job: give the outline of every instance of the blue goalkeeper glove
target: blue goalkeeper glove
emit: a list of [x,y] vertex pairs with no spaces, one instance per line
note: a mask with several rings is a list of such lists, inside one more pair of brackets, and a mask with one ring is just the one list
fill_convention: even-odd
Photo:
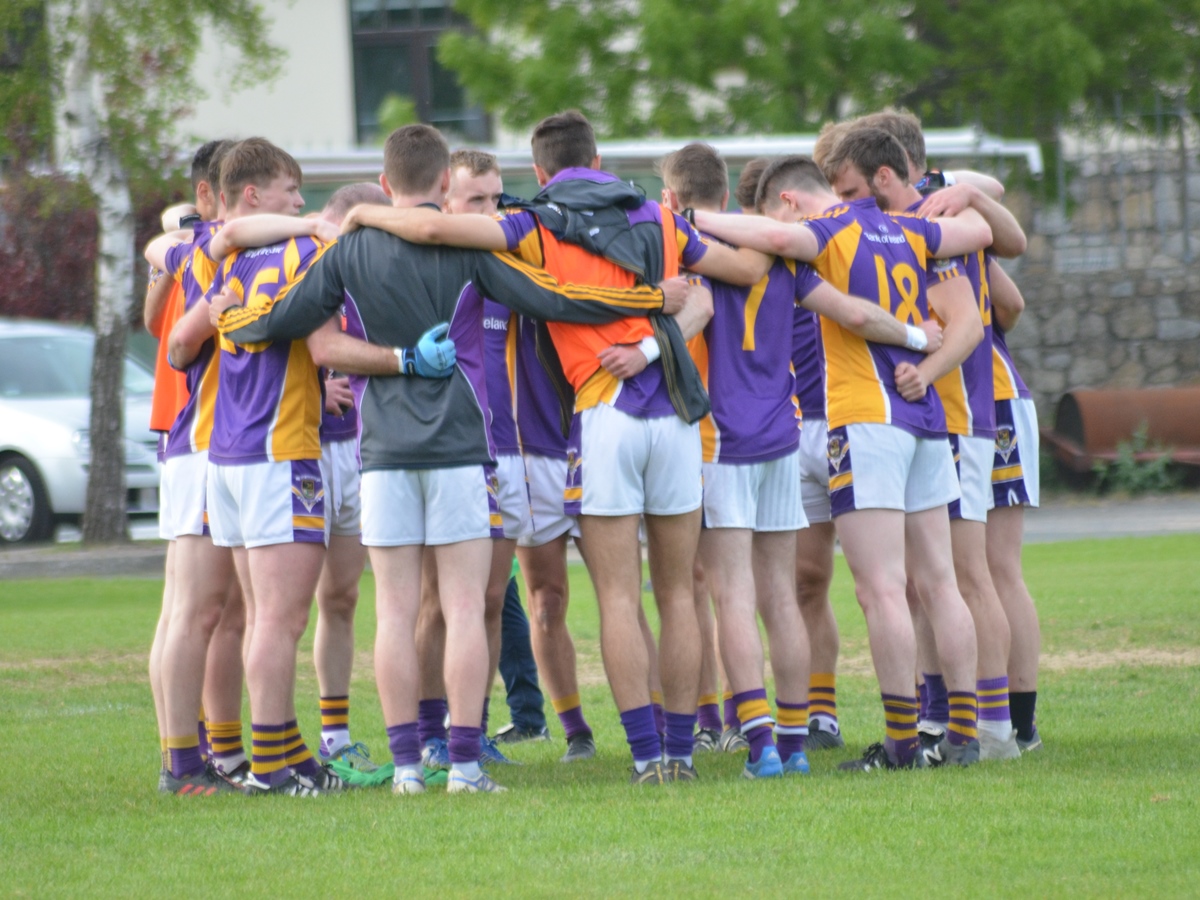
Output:
[[401,373],[428,378],[447,378],[453,374],[456,363],[456,348],[453,340],[448,337],[449,324],[444,322],[435,326],[424,333],[413,348],[396,348]]

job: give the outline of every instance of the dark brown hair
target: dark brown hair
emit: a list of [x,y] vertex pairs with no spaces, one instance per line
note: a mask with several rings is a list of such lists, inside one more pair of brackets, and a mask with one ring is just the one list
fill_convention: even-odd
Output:
[[848,164],[854,165],[869,183],[880,169],[885,166],[889,167],[903,183],[908,183],[908,159],[902,146],[889,132],[877,127],[855,127],[844,136],[827,159],[824,169],[835,176]]
[[594,131],[586,117],[576,109],[546,117],[535,126],[531,138],[533,162],[540,167],[551,177],[568,168],[590,166],[597,154]]
[[225,194],[227,205],[236,205],[238,197],[247,185],[265,187],[278,177],[294,177],[299,185],[302,180],[302,173],[299,165],[290,154],[263,138],[256,137],[241,141],[229,148],[221,162],[220,177],[221,191]]
[[799,155],[790,155],[775,160],[768,165],[760,177],[755,207],[760,210],[772,209],[779,205],[781,192],[785,190],[800,190],[806,192],[830,192],[831,188],[820,169],[810,157]]
[[450,165],[450,152],[446,141],[437,129],[425,124],[413,124],[398,128],[389,135],[384,145],[384,173],[392,190],[404,195],[421,195],[433,189]]
[[920,119],[916,115],[905,109],[888,107],[881,111],[864,116],[857,121],[858,125],[883,129],[892,135],[899,143],[906,153],[914,168],[923,173],[927,165],[925,142]]
[[756,203],[758,186],[761,176],[771,161],[768,157],[758,157],[747,162],[742,169],[734,193],[736,201],[741,209],[749,211],[757,211]]
[[711,144],[693,142],[663,158],[657,167],[666,187],[675,192],[680,203],[685,207],[700,206],[719,206],[728,191],[728,171],[725,161]]

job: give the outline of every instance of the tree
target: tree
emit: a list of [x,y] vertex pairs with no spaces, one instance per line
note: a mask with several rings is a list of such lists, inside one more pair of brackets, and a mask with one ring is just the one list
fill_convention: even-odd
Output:
[[1200,2],[1193,0],[906,0],[634,0],[623,3],[483,0],[458,0],[455,7],[473,21],[474,33],[444,33],[439,45],[439,61],[455,70],[471,97],[515,128],[525,128],[544,116],[571,107],[581,108],[607,136],[809,130],[847,109],[871,110],[891,101],[906,104],[934,124],[956,124],[984,110],[988,128],[1027,132],[1035,120],[1052,126],[1053,117],[1119,91],[1152,104],[1154,92],[1195,98],[1200,82]]
[[[28,0],[8,0],[2,21],[13,47],[14,22],[43,24],[32,39],[23,32],[28,59],[19,61],[0,91],[0,101],[24,110],[31,135],[44,137],[49,117],[45,111],[46,83],[60,106],[62,128],[57,137],[59,162],[76,165],[95,200],[98,236],[93,320],[96,336],[92,375],[91,454],[83,539],[89,542],[113,542],[126,538],[122,373],[129,312],[140,283],[131,188],[139,170],[163,171],[174,152],[176,121],[205,85],[192,77],[203,26],[211,25],[220,41],[239,56],[237,73],[215,73],[214,77],[237,86],[241,79],[273,77],[282,52],[264,40],[267,22],[259,3],[249,0],[192,0],[184,5],[161,0],[55,0],[49,4]],[[42,80],[24,78],[27,66],[41,66]]]

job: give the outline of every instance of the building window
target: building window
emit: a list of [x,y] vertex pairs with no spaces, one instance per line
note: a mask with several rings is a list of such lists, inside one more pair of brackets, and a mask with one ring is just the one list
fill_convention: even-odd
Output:
[[468,20],[452,10],[450,0],[350,0],[350,11],[353,46],[357,137],[360,143],[375,143],[381,138],[380,109],[391,95],[410,102],[417,118],[442,130],[452,142],[483,143],[490,139],[489,123],[483,110],[468,105],[465,94],[454,74],[440,65],[436,58],[437,38],[447,28],[469,28]]

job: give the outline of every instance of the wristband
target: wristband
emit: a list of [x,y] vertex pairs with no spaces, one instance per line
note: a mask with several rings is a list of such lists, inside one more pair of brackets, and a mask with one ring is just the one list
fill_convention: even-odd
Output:
[[392,347],[393,351],[397,359],[398,367],[398,374],[405,374],[405,361],[404,350],[399,347]]
[[647,363],[651,363],[660,358],[661,354],[661,349],[655,337],[652,335],[644,338],[638,343],[638,348],[643,354],[647,360]]
[[905,345],[908,349],[916,351],[922,351],[928,346],[928,338],[923,330],[915,326],[905,324],[907,335]]

